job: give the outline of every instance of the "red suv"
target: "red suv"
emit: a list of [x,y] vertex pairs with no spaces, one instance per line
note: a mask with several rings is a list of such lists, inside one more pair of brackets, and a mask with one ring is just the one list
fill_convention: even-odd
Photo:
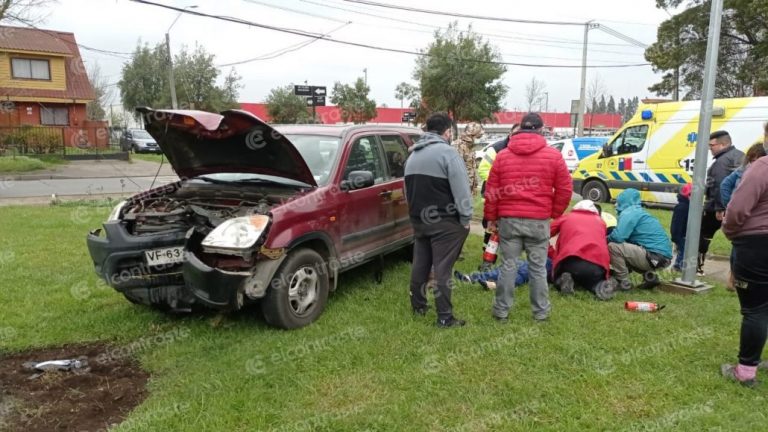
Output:
[[267,323],[281,328],[297,328],[311,323],[322,313],[329,293],[338,286],[339,273],[412,244],[413,238],[404,191],[403,171],[409,147],[422,132],[416,128],[376,125],[342,126],[290,125],[273,128],[249,113],[234,109],[218,114],[195,111],[160,111],[141,109],[148,132],[153,136],[181,180],[134,196],[116,206],[102,228],[90,232],[86,241],[98,275],[133,302],[170,310],[189,310],[195,304],[223,310],[234,310],[259,299]]

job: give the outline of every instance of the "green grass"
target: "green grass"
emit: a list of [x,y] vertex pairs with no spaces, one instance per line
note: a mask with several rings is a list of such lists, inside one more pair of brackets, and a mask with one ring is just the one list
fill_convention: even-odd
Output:
[[17,172],[25,172],[45,169],[48,165],[44,161],[34,158],[22,156],[4,156],[0,158],[0,173]]
[[[526,286],[520,288],[507,326],[490,319],[492,294],[464,284],[454,290],[455,314],[468,320],[468,327],[441,331],[434,327],[434,310],[425,318],[412,317],[408,300],[409,263],[390,257],[381,286],[373,283],[371,264],[343,275],[324,315],[313,325],[293,332],[268,328],[255,308],[220,317],[213,313],[171,316],[133,305],[96,278],[84,243],[85,234],[107,216],[110,206],[0,207],[0,301],[4,305],[0,322],[0,352],[81,341],[109,340],[119,345],[158,335],[177,335],[136,352],[143,366],[152,373],[149,398],[114,430],[249,431],[259,430],[324,431],[669,430],[751,430],[763,423],[767,387],[750,390],[721,379],[718,366],[737,357],[739,319],[737,298],[720,287],[708,295],[687,297],[657,292],[621,293],[611,302],[599,302],[583,292],[569,299],[552,292],[553,312],[548,324],[532,322]],[[471,235],[457,268],[469,272],[480,263],[481,238]],[[625,300],[657,301],[668,306],[657,315],[623,311]]]
[[130,154],[131,159],[135,159],[154,162],[160,163],[162,158],[164,158],[164,155],[159,154],[147,153],[142,154],[136,153],[131,153],[131,156]]

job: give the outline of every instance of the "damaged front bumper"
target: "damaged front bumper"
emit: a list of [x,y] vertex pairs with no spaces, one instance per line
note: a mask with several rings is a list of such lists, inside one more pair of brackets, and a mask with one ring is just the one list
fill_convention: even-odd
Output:
[[144,256],[146,250],[168,247],[183,247],[185,242],[185,231],[175,231],[149,235],[135,236],[128,233],[124,225],[118,221],[103,223],[103,228],[94,230],[88,234],[86,241],[96,272],[105,282],[133,302],[154,306],[164,306],[178,310],[188,310],[194,302],[194,298],[186,291],[183,278],[182,263],[169,264],[161,266],[148,266]]

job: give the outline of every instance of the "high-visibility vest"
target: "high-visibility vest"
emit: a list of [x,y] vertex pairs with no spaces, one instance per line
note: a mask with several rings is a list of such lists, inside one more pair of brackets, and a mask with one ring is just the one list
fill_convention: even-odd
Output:
[[497,154],[493,146],[490,146],[484,153],[477,170],[479,176],[483,182],[487,181],[492,166]]

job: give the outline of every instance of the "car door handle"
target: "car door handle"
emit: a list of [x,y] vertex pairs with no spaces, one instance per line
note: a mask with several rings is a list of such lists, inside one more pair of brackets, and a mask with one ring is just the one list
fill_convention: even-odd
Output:
[[389,197],[392,195],[392,191],[390,190],[384,190],[379,193],[379,196],[384,197]]

